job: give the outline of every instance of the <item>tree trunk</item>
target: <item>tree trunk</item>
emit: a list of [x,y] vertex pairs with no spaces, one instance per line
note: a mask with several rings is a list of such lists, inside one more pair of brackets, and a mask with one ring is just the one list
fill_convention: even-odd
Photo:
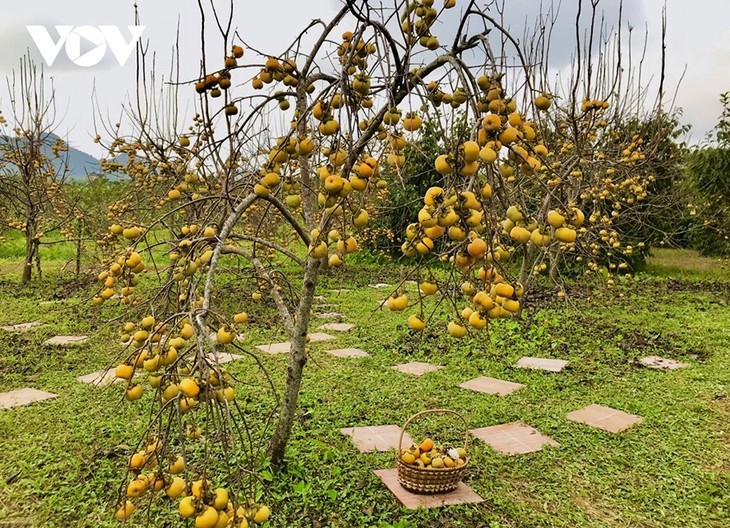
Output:
[[77,280],[80,276],[81,266],[82,240],[83,232],[83,226],[81,222],[82,221],[78,221],[77,228],[76,254],[75,271],[75,276]]
[[278,466],[283,461],[286,445],[288,441],[294,421],[304,368],[307,360],[305,348],[307,332],[310,320],[310,313],[320,268],[322,263],[321,259],[307,257],[302,292],[296,317],[294,334],[291,341],[290,360],[287,372],[285,392],[276,429],[269,442],[267,449],[267,454],[271,459],[273,465]]
[[38,281],[42,280],[41,254],[40,253],[40,242],[37,238],[34,241],[34,254],[36,266]]
[[27,218],[25,234],[25,250],[24,265],[21,280],[22,284],[27,284],[32,279],[32,270],[34,259],[36,246],[35,245],[35,233],[34,222]]

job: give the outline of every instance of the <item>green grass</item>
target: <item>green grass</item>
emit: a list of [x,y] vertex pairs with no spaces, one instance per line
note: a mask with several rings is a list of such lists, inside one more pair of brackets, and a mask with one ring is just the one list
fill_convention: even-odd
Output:
[[651,250],[651,255],[647,261],[646,271],[656,276],[703,280],[712,280],[725,281],[730,277],[730,263],[727,259],[703,257],[693,250],[660,248]]
[[[725,527],[730,513],[730,399],[730,333],[730,272],[715,261],[712,266],[686,252],[658,251],[636,280],[620,280],[614,289],[576,288],[566,301],[545,301],[518,321],[504,321],[459,342],[444,336],[439,323],[418,339],[406,333],[404,314],[391,314],[374,309],[389,292],[366,287],[369,282],[394,282],[399,274],[396,264],[382,268],[371,264],[322,278],[319,290],[333,306],[325,311],[342,311],[357,328],[333,342],[313,344],[284,469],[277,473],[264,472],[263,500],[272,506],[271,527],[625,527]],[[47,325],[22,334],[4,334],[0,344],[0,381],[4,390],[30,386],[60,394],[55,400],[0,412],[0,527],[112,527],[111,511],[125,473],[124,464],[146,423],[149,396],[134,404],[122,402],[120,385],[102,390],[75,382],[75,377],[110,365],[120,353],[116,326],[105,322],[124,311],[114,306],[92,309],[82,301],[91,291],[85,286],[73,287],[52,270],[42,285],[17,288],[17,275],[9,272],[0,279],[0,324],[40,319]],[[402,423],[413,413],[435,406],[459,410],[472,428],[522,420],[558,441],[561,446],[526,455],[501,456],[476,439],[469,445],[473,465],[465,481],[486,500],[482,504],[416,511],[403,510],[371,471],[393,466],[393,453],[359,454],[339,432],[340,427]],[[593,402],[641,415],[645,422],[615,436],[565,419],[565,414]],[[459,384],[481,374],[526,384],[525,388],[503,399],[458,389]],[[251,309],[253,324],[242,345],[247,348],[284,337],[280,327],[266,306]],[[512,368],[523,354],[570,359],[570,367],[559,375]],[[688,369],[663,373],[636,367],[636,359],[653,353],[691,363]],[[67,350],[48,350],[40,343],[58,333],[88,333],[94,337],[85,345]],[[259,386],[242,385],[239,399],[246,401],[253,416],[260,416],[273,401]],[[416,379],[390,369],[392,365],[413,360],[440,364],[446,368]],[[262,383],[252,360],[229,363],[229,372],[243,382]],[[261,358],[280,389],[286,376],[286,356],[266,356]],[[369,358],[345,360],[330,357],[325,350],[348,345],[368,350]],[[157,526],[184,526],[170,501],[154,514]],[[253,287],[228,279],[223,286],[234,305]],[[51,306],[38,303],[63,294],[67,299]],[[314,320],[313,329],[326,321]]]

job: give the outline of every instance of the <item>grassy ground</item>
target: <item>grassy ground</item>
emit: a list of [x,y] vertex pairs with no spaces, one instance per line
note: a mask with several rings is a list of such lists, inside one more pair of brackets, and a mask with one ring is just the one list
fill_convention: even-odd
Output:
[[[730,513],[730,400],[726,394],[730,388],[730,272],[720,263],[683,252],[657,251],[638,281],[622,281],[612,291],[588,287],[574,288],[566,301],[548,300],[529,311],[522,321],[503,321],[486,332],[458,342],[431,331],[417,341],[404,330],[405,317],[374,310],[387,291],[367,288],[367,282],[394,282],[397,269],[371,265],[323,279],[319,290],[332,305],[322,310],[343,312],[358,328],[332,342],[312,344],[299,412],[283,473],[263,475],[268,482],[263,499],[273,508],[272,527],[625,527],[725,527]],[[11,262],[0,261],[0,325],[40,319],[46,325],[22,334],[3,333],[0,343],[0,385],[4,391],[29,386],[60,394],[55,400],[0,412],[0,527],[112,527],[111,509],[124,474],[125,462],[146,421],[146,398],[136,404],[120,402],[121,386],[102,390],[75,382],[75,377],[110,365],[120,352],[116,327],[106,323],[120,308],[90,309],[85,300],[89,288],[61,279],[51,270],[42,284],[20,289]],[[477,440],[470,449],[473,465],[466,480],[486,501],[482,504],[412,512],[401,508],[371,471],[393,466],[392,453],[359,454],[339,432],[341,427],[401,423],[415,412],[436,406],[459,410],[472,428],[521,420],[555,439],[561,446],[526,455],[501,456]],[[566,420],[565,414],[593,402],[643,416],[644,423],[615,436]],[[481,374],[526,384],[526,388],[503,399],[458,389],[458,384]],[[512,368],[523,354],[570,359],[570,367],[559,375]],[[635,360],[650,353],[691,363],[688,369],[666,373],[639,368]],[[67,350],[46,349],[40,344],[53,334],[92,334],[89,344]],[[248,349],[284,334],[264,312],[257,318],[270,328],[250,331],[244,344]],[[412,360],[427,361],[446,368],[419,378],[408,377],[389,367]],[[331,357],[324,350],[352,345],[369,351],[369,358],[345,360]],[[261,358],[280,388],[287,370],[285,356]],[[243,380],[257,380],[250,359],[229,364],[230,373]],[[272,402],[252,387],[241,394],[255,412]],[[156,525],[183,526],[172,504]]]

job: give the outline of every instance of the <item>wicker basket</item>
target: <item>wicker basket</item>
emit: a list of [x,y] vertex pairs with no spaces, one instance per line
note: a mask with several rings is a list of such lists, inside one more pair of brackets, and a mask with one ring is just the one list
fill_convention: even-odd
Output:
[[454,490],[462,479],[469,465],[469,458],[465,458],[465,463],[461,466],[449,468],[421,468],[416,465],[404,463],[401,459],[403,436],[408,425],[413,421],[427,414],[444,413],[455,415],[464,424],[465,436],[463,447],[467,450],[468,436],[467,424],[462,415],[455,411],[446,409],[432,409],[415,414],[407,420],[402,429],[396,454],[396,460],[398,472],[398,481],[407,490],[415,493],[426,494],[444,493]]

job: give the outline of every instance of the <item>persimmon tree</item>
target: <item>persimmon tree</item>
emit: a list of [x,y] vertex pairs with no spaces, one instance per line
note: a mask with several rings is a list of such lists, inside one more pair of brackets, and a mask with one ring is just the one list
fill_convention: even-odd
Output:
[[[604,37],[597,70],[577,70],[567,96],[546,84],[547,70],[536,66],[547,43],[532,40],[526,49],[501,24],[498,3],[466,2],[424,0],[374,8],[367,2],[347,1],[330,21],[313,20],[286,49],[255,53],[233,29],[233,3],[225,13],[199,4],[203,22],[212,20],[227,53],[212,64],[203,48],[200,77],[187,83],[174,79],[161,88],[146,70],[146,52],[139,48],[139,100],[125,109],[125,126],[111,124],[107,170],[124,173],[130,180],[129,194],[109,207],[109,242],[118,241],[123,250],[98,277],[102,285],[93,302],[101,304],[116,296],[131,309],[120,333],[127,347],[115,374],[126,382],[125,398],[134,401],[151,391],[154,409],[148,431],[129,463],[131,478],[116,517],[126,519],[134,512],[136,498],[162,490],[179,501],[180,513],[200,526],[244,526],[268,518],[268,509],[255,502],[255,484],[242,466],[259,462],[262,448],[275,466],[281,463],[293,424],[307,357],[307,338],[315,292],[324,266],[341,267],[358,247],[377,198],[402,179],[408,143],[418,138],[425,118],[442,128],[439,154],[432,159],[439,183],[423,191],[423,206],[406,231],[403,253],[418,260],[406,278],[420,278],[419,299],[409,299],[399,286],[386,301],[391,311],[421,309],[407,320],[414,332],[425,328],[424,297],[440,294],[449,300],[456,312],[447,330],[455,338],[486,327],[489,320],[518,314],[531,276],[547,261],[557,282],[560,261],[586,254],[595,267],[601,259],[620,268],[620,253],[631,252],[609,230],[619,199],[641,201],[650,178],[642,164],[652,154],[650,138],[618,136],[608,124],[626,117],[629,106],[608,115],[622,67],[604,56],[612,49]],[[237,351],[262,366],[256,354],[240,346],[237,338],[245,334],[251,302],[270,301],[291,344],[283,394],[276,394],[269,427],[252,427],[236,396],[248,389],[225,372],[222,352]],[[196,90],[200,102],[191,123],[181,124],[176,104],[180,90]],[[246,296],[232,304],[219,293],[223,277],[235,278]],[[457,29],[448,43],[439,39],[440,20],[449,16]],[[433,262],[448,264],[447,272],[436,278],[426,266]],[[297,277],[283,273],[280,258],[297,265]],[[281,114],[291,125],[279,130],[272,125]],[[140,277],[145,276],[155,286],[140,292]],[[591,64],[591,51],[577,63]]]
[[53,85],[47,81],[42,70],[24,56],[18,68],[7,81],[8,98],[4,106],[7,117],[0,116],[3,132],[0,136],[0,191],[2,220],[7,227],[25,233],[25,251],[22,284],[31,281],[34,263],[39,277],[41,273],[40,252],[41,239],[43,235],[61,228],[68,223],[68,216],[64,214],[67,204],[62,187],[68,173],[66,158],[68,147],[62,139],[53,133],[57,122]]

